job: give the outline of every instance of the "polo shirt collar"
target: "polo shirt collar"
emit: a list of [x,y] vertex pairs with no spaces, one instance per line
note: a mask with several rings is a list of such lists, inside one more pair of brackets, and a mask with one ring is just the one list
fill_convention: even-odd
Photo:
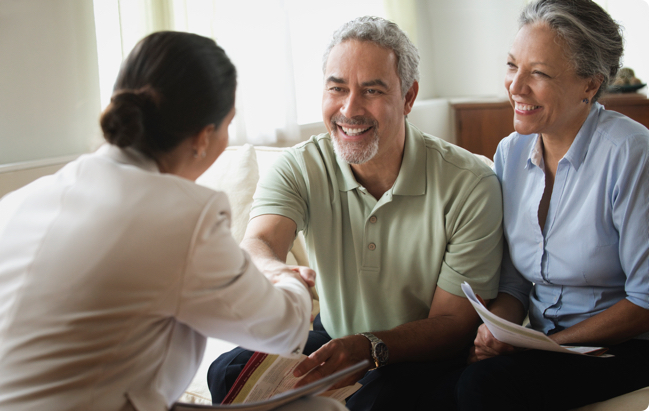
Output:
[[[360,187],[360,184],[356,180],[351,168],[350,164],[345,161],[339,156],[334,153],[338,166],[336,169],[336,175],[338,186],[341,191],[350,191]],[[331,142],[333,151],[333,139],[331,136],[332,141]]]
[[426,192],[426,184],[427,174],[426,170],[427,164],[427,153],[425,141],[421,132],[406,121],[406,129],[404,153],[402,162],[398,176],[393,187],[393,195],[424,195]]
[[[426,148],[424,139],[422,133],[411,125],[407,120],[405,123],[405,144],[402,162],[398,176],[392,189],[394,195],[421,195],[425,194],[426,184]],[[335,155],[338,166],[336,173],[339,187],[341,191],[349,191],[361,187],[355,178],[350,165],[337,155]]]

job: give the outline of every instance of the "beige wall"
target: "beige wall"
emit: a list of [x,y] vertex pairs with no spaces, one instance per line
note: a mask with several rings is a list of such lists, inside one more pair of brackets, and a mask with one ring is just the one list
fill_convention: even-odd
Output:
[[0,197],[25,185],[35,180],[40,177],[54,173],[60,169],[66,163],[61,163],[59,164],[51,165],[29,168],[29,169],[4,172],[0,173]]
[[100,108],[97,51],[92,0],[0,0],[0,165],[5,165],[87,152],[99,134],[98,119]]

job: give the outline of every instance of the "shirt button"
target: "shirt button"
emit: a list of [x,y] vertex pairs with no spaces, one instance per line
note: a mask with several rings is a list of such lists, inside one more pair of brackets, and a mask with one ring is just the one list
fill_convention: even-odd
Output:
[[369,250],[374,251],[376,249],[376,245],[374,243],[370,243],[368,247]]
[[371,216],[369,220],[372,223],[376,223],[377,221],[377,217],[375,216]]

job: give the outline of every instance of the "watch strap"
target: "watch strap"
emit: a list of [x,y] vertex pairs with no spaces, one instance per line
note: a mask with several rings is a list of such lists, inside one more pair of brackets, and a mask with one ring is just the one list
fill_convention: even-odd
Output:
[[363,336],[369,340],[371,344],[371,355],[374,361],[376,367],[371,370],[381,367],[385,365],[377,355],[376,350],[377,345],[381,344],[387,348],[384,342],[373,334],[371,333],[358,333],[357,335]]

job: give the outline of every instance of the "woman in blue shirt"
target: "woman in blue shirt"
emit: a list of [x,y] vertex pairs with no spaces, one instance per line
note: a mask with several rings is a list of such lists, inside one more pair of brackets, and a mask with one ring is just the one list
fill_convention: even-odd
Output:
[[469,366],[461,376],[456,392],[459,408],[468,410],[497,409],[569,409],[617,396],[649,385],[649,130],[621,114],[606,110],[596,101],[618,70],[624,44],[619,27],[604,10],[591,0],[539,0],[527,6],[521,14],[519,31],[508,56],[505,84],[513,107],[515,132],[501,142],[494,159],[504,198],[504,230],[509,248],[504,258],[498,297],[488,306],[493,313],[521,325],[528,314],[531,327],[544,333],[560,344],[609,346],[614,358],[599,358],[539,351],[524,351],[497,341],[484,325],[479,328]]

